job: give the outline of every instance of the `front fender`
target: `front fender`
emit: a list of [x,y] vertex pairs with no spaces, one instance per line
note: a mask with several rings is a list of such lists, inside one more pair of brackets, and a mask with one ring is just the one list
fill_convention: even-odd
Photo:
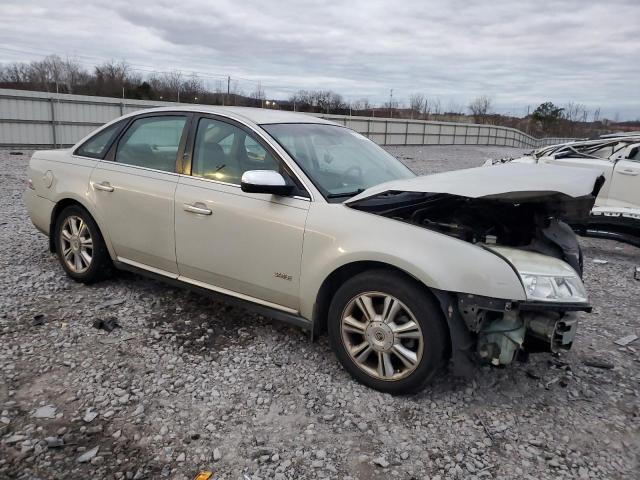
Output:
[[430,288],[453,292],[461,292],[510,300],[522,300],[526,298],[521,282],[511,266],[498,256],[480,247],[445,235],[396,220],[355,210],[341,204],[313,203],[309,211],[305,233],[300,282],[301,314],[307,318],[312,318],[313,307],[319,291],[325,279],[338,268],[354,262],[373,261],[387,264],[403,270]]

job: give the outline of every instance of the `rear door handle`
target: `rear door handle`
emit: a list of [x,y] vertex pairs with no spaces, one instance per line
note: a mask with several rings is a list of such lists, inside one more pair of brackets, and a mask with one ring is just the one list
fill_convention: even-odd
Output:
[[625,175],[636,176],[639,174],[638,170],[630,169],[621,169],[623,170],[618,170],[618,173]]
[[183,204],[183,209],[188,212],[203,215],[211,215],[213,211],[205,207],[202,203],[199,202],[195,204]]
[[114,191],[114,187],[108,182],[102,182],[100,183],[94,183],[94,187],[95,189],[107,192],[112,192]]

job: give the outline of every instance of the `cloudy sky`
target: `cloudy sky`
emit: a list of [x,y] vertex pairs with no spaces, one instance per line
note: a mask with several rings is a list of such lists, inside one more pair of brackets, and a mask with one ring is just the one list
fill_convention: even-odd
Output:
[[142,73],[156,71],[198,72],[210,86],[228,74],[237,80],[241,89],[248,93],[260,82],[269,97],[282,98],[299,89],[334,89],[350,100],[366,97],[377,104],[387,101],[391,87],[397,100],[404,102],[413,91],[439,98],[443,105],[466,105],[478,95],[489,95],[498,112],[520,114],[546,100],[561,104],[571,101],[582,103],[591,108],[600,107],[605,115],[622,119],[640,119],[640,0],[470,0],[332,1],[310,0],[152,0],[111,0],[107,2],[84,0],[2,0],[0,7],[0,63],[33,60],[52,53],[73,57],[88,67],[108,59],[126,60]]

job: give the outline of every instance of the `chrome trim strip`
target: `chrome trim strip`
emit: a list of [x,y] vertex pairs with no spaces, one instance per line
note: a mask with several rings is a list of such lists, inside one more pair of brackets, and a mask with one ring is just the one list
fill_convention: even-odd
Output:
[[116,258],[118,262],[121,262],[141,269],[150,271],[159,275],[174,279],[177,279],[179,275],[176,273],[169,272],[164,270],[153,267],[131,260],[118,256]]
[[180,275],[177,280],[220,293],[238,298],[272,308],[278,310],[297,315],[299,312],[294,309],[270,302],[258,299],[254,297],[229,290],[221,287],[217,287],[212,285]]
[[118,256],[117,261],[170,278],[176,280],[223,294],[234,297],[281,311],[291,314],[298,315],[299,311],[294,309],[270,302],[259,299],[240,293],[193,279],[180,275],[150,266]]
[[[181,177],[188,179],[198,180],[231,187],[234,187],[241,190],[241,185],[234,184],[217,180],[205,178],[204,177],[182,174],[177,174]],[[313,201],[309,198],[295,195],[296,196],[282,197],[285,198],[292,198],[309,202]],[[312,193],[308,192],[310,195]],[[245,193],[247,192],[242,192]]]

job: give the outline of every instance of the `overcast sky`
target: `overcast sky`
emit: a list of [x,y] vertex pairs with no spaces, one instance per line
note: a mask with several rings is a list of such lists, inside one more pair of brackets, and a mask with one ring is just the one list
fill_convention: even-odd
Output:
[[268,97],[283,98],[298,89],[333,89],[349,100],[365,97],[378,104],[387,101],[391,87],[397,100],[406,102],[412,91],[440,98],[444,107],[452,103],[466,105],[478,95],[489,95],[498,112],[520,114],[546,100],[561,104],[571,101],[601,108],[605,115],[622,119],[640,119],[640,0],[483,0],[471,1],[449,0],[360,1],[268,0],[111,0],[107,2],[84,0],[2,0],[0,4],[0,63],[38,59],[51,53],[73,57],[88,67],[107,59],[125,59],[141,72],[175,70],[200,72],[211,85],[226,74],[238,79],[246,94],[260,81]]

